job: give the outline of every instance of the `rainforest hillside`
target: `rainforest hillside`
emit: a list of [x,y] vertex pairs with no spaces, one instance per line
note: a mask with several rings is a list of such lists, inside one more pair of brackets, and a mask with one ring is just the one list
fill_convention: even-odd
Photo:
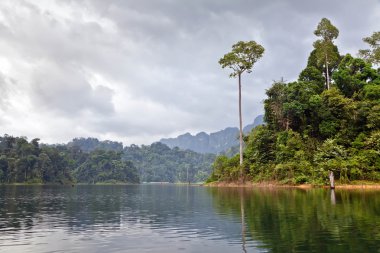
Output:
[[177,147],[171,149],[166,145],[159,142],[149,145],[143,145],[141,146],[133,145],[125,147],[123,157],[124,160],[132,161],[138,170],[140,176],[140,180],[144,182],[158,182],[162,181],[169,182],[203,182],[210,176],[212,169],[212,164],[214,161],[216,156],[213,154],[202,154],[189,150],[181,150]]
[[188,150],[171,149],[162,143],[141,146],[134,145],[123,147],[122,143],[110,141],[100,141],[95,138],[77,138],[67,144],[52,145],[40,144],[38,139],[27,140],[26,137],[16,137],[5,135],[0,138],[0,182],[9,184],[16,183],[62,184],[83,183],[137,183],[141,181],[188,182],[196,182],[203,181],[211,174],[211,165],[215,159],[215,154],[201,154]]
[[121,152],[111,150],[97,149],[90,152],[85,152],[77,146],[67,145],[44,145],[39,143],[39,139],[34,139],[29,142],[25,137],[16,137],[5,135],[0,138],[0,183],[39,183],[43,184],[50,183],[68,184],[77,183],[123,182],[126,183],[139,183],[139,177],[138,172],[132,162],[123,160]]
[[[380,181],[380,69],[375,67],[379,62],[379,49],[380,33],[375,33],[371,37],[363,39],[370,44],[371,49],[361,51],[360,58],[347,54],[341,55],[333,40],[327,41],[323,38],[318,40],[314,43],[314,48],[307,60],[306,68],[300,72],[298,80],[291,82],[277,81],[266,92],[267,97],[264,102],[265,116],[265,125],[258,126],[245,137],[245,144],[243,170],[243,174],[246,180],[261,181],[269,181],[273,180],[284,183],[302,183],[325,184],[328,179],[328,174],[331,170],[340,182],[344,183],[356,180]],[[208,181],[229,181],[238,179],[240,167],[238,156],[233,157],[219,156],[213,166],[213,174]],[[315,33],[318,37],[318,28]]]

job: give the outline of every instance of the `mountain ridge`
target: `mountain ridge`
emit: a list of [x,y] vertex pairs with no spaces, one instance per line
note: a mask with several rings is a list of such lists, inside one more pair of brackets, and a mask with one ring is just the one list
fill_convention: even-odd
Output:
[[[174,138],[162,138],[159,142],[164,144],[171,148],[177,147],[181,149],[188,149],[200,153],[207,153],[218,154],[226,151],[235,146],[239,145],[238,137],[239,133],[239,129],[236,127],[228,127],[222,130],[208,134],[204,132],[200,132],[194,135],[187,133],[178,136]],[[243,129],[243,133],[248,133],[255,127],[259,125],[263,124],[263,115],[258,115],[251,124],[246,125]]]

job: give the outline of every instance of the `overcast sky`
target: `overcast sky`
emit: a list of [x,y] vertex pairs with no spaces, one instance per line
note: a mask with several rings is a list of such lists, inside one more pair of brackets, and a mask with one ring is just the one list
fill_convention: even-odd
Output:
[[270,1],[254,0],[125,0],[115,1],[95,0],[91,1],[55,0],[0,0],[0,135],[7,134],[31,138],[40,137],[44,143],[63,143],[80,136],[121,141],[125,144],[149,144],[163,137],[172,137],[185,132],[196,133],[200,131],[212,132],[231,126],[238,126],[237,80],[228,78],[229,71],[220,68],[218,61],[238,40],[254,40],[264,46],[266,50],[262,59],[255,65],[252,73],[243,76],[243,120],[245,125],[252,122],[255,117],[263,112],[263,101],[266,91],[274,81],[283,78],[288,81],[295,80],[304,66],[316,37],[312,34],[321,18],[326,17],[341,31],[337,43],[341,53],[357,54],[358,49],[365,48],[362,38],[380,30],[380,0],[311,1],[299,0],[274,0]]

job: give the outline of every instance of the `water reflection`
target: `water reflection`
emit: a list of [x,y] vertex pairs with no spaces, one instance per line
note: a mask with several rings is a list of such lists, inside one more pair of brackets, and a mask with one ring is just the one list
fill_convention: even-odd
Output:
[[[215,209],[222,213],[241,216],[242,224],[246,224],[247,230],[242,229],[242,239],[243,250],[245,245],[249,247],[254,246],[274,252],[378,252],[380,243],[380,192],[360,191],[334,191],[319,189],[308,190],[294,189],[245,189],[242,194],[240,189],[209,189],[213,197]],[[240,198],[235,197],[240,194]]]
[[[144,186],[92,186],[64,187],[49,186],[37,187],[0,187],[0,250],[7,252],[52,252],[64,249],[64,252],[94,252],[98,249],[106,247],[108,252],[143,252],[162,251],[171,252],[208,249],[207,251],[231,252],[239,243],[240,223],[233,217],[225,217],[215,214],[211,197],[203,188],[199,187],[156,186],[152,185]],[[231,231],[232,238],[229,237]]]
[[240,198],[240,204],[241,220],[242,234],[241,232],[242,238],[242,249],[244,253],[246,253],[246,233],[245,215],[245,208],[244,201],[245,203],[244,195],[244,191],[242,187],[239,192]]
[[330,189],[330,192],[331,204],[334,205],[336,204],[336,200],[335,189]]
[[187,252],[377,252],[380,244],[380,192],[312,190],[268,189],[232,189],[179,186],[141,185],[143,186],[89,186],[67,187],[48,186],[30,187],[21,186],[13,187],[0,187],[0,251],[5,252],[174,252],[182,251]]

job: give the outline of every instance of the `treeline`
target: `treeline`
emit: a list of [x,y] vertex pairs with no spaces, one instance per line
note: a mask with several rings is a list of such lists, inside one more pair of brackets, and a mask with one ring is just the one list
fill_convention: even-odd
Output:
[[189,150],[181,150],[178,148],[171,149],[164,144],[158,142],[150,145],[143,145],[140,147],[136,145],[132,145],[124,148],[124,152],[123,159],[132,161],[139,170],[140,180],[143,182],[203,182],[208,178],[212,170],[211,165],[215,159],[215,154],[202,154]]
[[215,155],[209,154],[201,154],[188,150],[172,149],[161,143],[155,143],[151,145],[144,145],[140,147],[136,145],[127,146],[123,149],[122,143],[109,141],[100,141],[95,138],[77,138],[67,144],[53,145],[40,144],[38,139],[34,139],[29,142],[26,137],[16,137],[5,135],[0,138],[0,182],[9,184],[16,183],[64,184],[85,183],[137,183],[141,181],[146,182],[201,182],[208,178],[211,172],[211,165],[215,159]]
[[[380,69],[373,68],[372,63],[380,64],[379,49],[380,33],[374,33],[371,37],[363,39],[370,44],[371,50],[361,50],[362,58],[357,58],[347,54],[342,56],[333,41],[339,34],[337,29],[326,19],[322,19],[315,33],[320,39],[314,43],[314,49],[310,54],[306,68],[301,72],[297,81],[287,83],[283,81],[276,82],[266,92],[267,97],[264,102],[265,116],[265,125],[255,128],[245,139],[243,173],[246,180],[265,181],[275,180],[284,183],[302,183],[325,184],[328,180],[328,174],[331,170],[342,183],[354,180],[361,180],[380,181]],[[213,165],[213,173],[209,181],[220,181],[239,180],[239,156],[229,157],[219,156]]]
[[85,152],[90,152],[98,149],[102,150],[113,151],[122,152],[123,148],[123,144],[120,142],[110,141],[108,140],[100,141],[96,138],[85,138],[81,137],[83,138],[75,138],[70,142],[66,145],[69,147],[77,147],[80,149]]
[[16,137],[5,135],[0,138],[0,183],[39,183],[43,184],[50,183],[68,184],[77,183],[95,183],[108,182],[139,183],[139,176],[137,170],[132,163],[122,159],[122,152],[110,150],[99,149],[89,152],[85,152],[75,145],[39,145],[39,139],[33,139],[29,143],[25,137]]

